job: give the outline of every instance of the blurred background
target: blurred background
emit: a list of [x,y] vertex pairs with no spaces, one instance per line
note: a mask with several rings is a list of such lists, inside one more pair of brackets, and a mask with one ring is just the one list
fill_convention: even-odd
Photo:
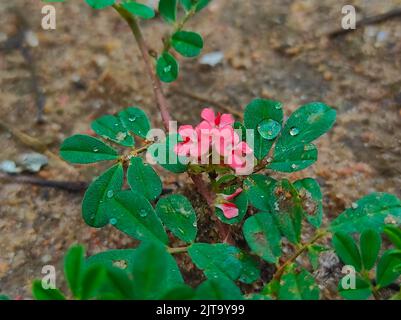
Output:
[[[211,106],[218,110],[222,104],[240,112],[254,97],[277,99],[284,103],[287,116],[299,106],[312,101],[322,101],[338,110],[338,118],[334,129],[318,141],[319,161],[307,170],[289,175],[292,180],[308,176],[316,178],[322,187],[326,217],[334,217],[360,197],[375,190],[401,195],[401,0],[214,0],[207,8],[189,22],[186,28],[202,33],[206,46],[198,59],[179,59],[181,68],[179,79],[174,84],[165,86],[173,117],[181,123],[196,123],[202,107]],[[41,26],[43,2],[36,0],[0,1],[0,293],[19,299],[31,298],[30,287],[33,278],[40,278],[43,265],[54,265],[58,271],[57,285],[62,283],[62,260],[64,252],[73,243],[83,243],[90,254],[113,248],[126,248],[135,244],[132,240],[108,226],[100,230],[87,227],[81,217],[80,204],[86,184],[103,168],[99,165],[70,167],[57,158],[59,146],[63,139],[74,133],[90,133],[90,121],[103,114],[116,112],[128,106],[138,105],[150,115],[154,126],[162,127],[149,82],[135,42],[125,22],[111,9],[94,11],[82,1],[72,0],[54,4],[57,14],[57,30],[43,30]],[[170,30],[160,18],[140,22],[149,47],[159,53],[162,47],[161,39]],[[165,186],[195,197],[186,175],[176,176],[158,168]],[[358,20],[357,29],[341,34],[342,7],[347,4],[355,6]],[[157,1],[141,1],[157,5]]]

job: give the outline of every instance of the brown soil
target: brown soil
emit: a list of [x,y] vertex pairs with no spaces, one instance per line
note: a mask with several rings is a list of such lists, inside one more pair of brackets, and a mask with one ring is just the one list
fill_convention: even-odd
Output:
[[[173,117],[183,123],[195,123],[204,104],[179,95],[172,88],[193,92],[240,110],[255,97],[272,98],[284,102],[287,116],[300,105],[312,101],[323,101],[337,109],[338,119],[334,129],[318,141],[319,161],[306,171],[289,175],[290,180],[308,176],[317,178],[324,193],[325,217],[333,218],[358,198],[373,191],[382,191],[401,195],[401,23],[396,19],[361,28],[335,40],[329,40],[323,35],[340,27],[342,4],[354,4],[360,16],[373,15],[401,6],[401,0],[348,1],[328,0],[277,0],[271,1],[215,0],[212,5],[189,23],[189,28],[201,32],[205,40],[204,53],[220,50],[225,54],[223,64],[212,68],[201,66],[197,60],[180,59],[181,69],[179,80],[165,89],[172,105]],[[40,26],[42,4],[38,1],[20,0],[0,3],[0,38],[4,40],[14,35],[19,24],[11,10],[16,8],[22,13],[39,40],[39,46],[31,49],[39,76],[39,83],[46,96],[45,124],[35,124],[36,105],[31,88],[31,79],[26,62],[18,50],[0,52],[0,116],[2,121],[49,144],[55,154],[62,140],[72,134],[88,132],[90,121],[101,114],[114,112],[131,105],[141,106],[150,116],[157,114],[149,80],[145,74],[139,51],[125,23],[111,9],[95,12],[81,2],[73,1],[57,4],[57,31],[43,31]],[[83,243],[90,254],[113,248],[133,247],[134,241],[109,226],[98,231],[85,225],[79,212],[82,194],[3,181],[0,187],[0,292],[15,298],[31,298],[30,283],[35,278],[40,278],[42,265],[54,264],[59,272],[58,284],[62,283],[62,257],[67,248],[74,243]],[[37,175],[43,178],[65,180],[89,180],[102,169],[98,166],[79,166],[74,174],[53,161]],[[0,130],[0,160],[13,159],[20,153],[31,151],[6,131]],[[160,40],[167,30],[159,19],[141,24],[151,49],[160,50],[162,44]],[[166,188],[177,188],[174,181],[178,179],[178,191],[190,195],[194,192],[183,186],[189,181],[185,175],[175,176],[160,169]],[[198,283],[198,273],[186,262],[186,278],[194,284]],[[157,115],[151,119],[155,127],[162,123]]]

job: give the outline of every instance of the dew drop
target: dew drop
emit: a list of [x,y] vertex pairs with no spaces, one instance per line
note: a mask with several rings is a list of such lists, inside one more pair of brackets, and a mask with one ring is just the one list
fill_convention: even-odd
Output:
[[146,217],[148,213],[145,209],[141,209],[139,212],[139,215],[142,217]]
[[300,130],[298,128],[294,127],[293,126],[290,130],[290,132],[289,132],[291,136],[295,136],[299,134]]
[[113,218],[112,217],[109,221],[109,222],[111,225],[115,225],[117,223],[117,219]]
[[128,120],[131,122],[135,122],[136,121],[136,117],[134,116],[135,117],[130,117]]
[[276,104],[275,109],[279,110],[283,108],[282,107],[281,104]]
[[113,190],[108,190],[107,195],[108,198],[112,198],[114,195],[114,194]]
[[257,128],[259,133],[263,138],[268,140],[272,140],[277,137],[278,134],[280,133],[281,127],[280,123],[272,119],[267,119],[269,120],[264,120],[260,122]]
[[358,204],[354,202],[351,204],[352,209],[354,209],[354,210],[358,208]]
[[95,152],[95,153],[99,151],[99,149],[97,148],[93,148],[93,152]]
[[292,164],[291,167],[292,169],[296,169],[299,167],[295,164]]
[[167,66],[163,69],[164,73],[167,73],[171,71],[172,67],[170,64],[169,66]]

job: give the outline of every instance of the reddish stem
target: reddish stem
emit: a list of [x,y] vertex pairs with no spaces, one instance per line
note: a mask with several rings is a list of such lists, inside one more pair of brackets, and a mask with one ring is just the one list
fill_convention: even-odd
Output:
[[[200,174],[188,173],[194,183],[195,187],[197,191],[206,201],[211,211],[212,216],[215,212],[215,194],[213,193],[205,182]],[[231,235],[229,225],[225,224],[218,219],[217,218],[216,223],[219,233],[223,241],[227,243],[234,244],[234,240]]]
[[123,8],[118,5],[113,5],[114,9],[123,17],[130,27],[138,45],[145,63],[146,70],[152,82],[152,85],[156,101],[160,111],[164,127],[168,132],[169,124],[171,119],[169,111],[169,105],[167,100],[163,92],[161,83],[154,71],[147,45],[143,37],[140,29],[136,19]]
[[[146,42],[145,42],[138,24],[135,18],[121,6],[116,4],[112,6],[128,24],[130,27],[139,47],[145,64],[146,70],[151,79],[154,93],[162,118],[163,123],[167,132],[169,129],[169,123],[171,119],[168,102],[163,92],[160,80],[154,72],[153,67]],[[200,174],[194,174],[190,173],[189,175],[194,183],[197,190],[204,198],[209,206],[213,215],[214,211],[214,194],[210,190]],[[229,231],[229,227],[218,220],[217,222],[217,226],[224,242],[234,243]]]

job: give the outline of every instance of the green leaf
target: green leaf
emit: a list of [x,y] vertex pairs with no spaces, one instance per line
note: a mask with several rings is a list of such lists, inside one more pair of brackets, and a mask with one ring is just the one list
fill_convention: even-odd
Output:
[[168,237],[160,221],[151,205],[147,199],[138,193],[131,191],[122,191],[118,193],[106,203],[106,209],[109,214],[109,223],[121,231],[138,240],[149,240],[160,241],[165,244],[168,242]]
[[131,189],[136,192],[141,194],[150,201],[154,200],[161,194],[162,190],[162,183],[159,177],[153,168],[149,164],[144,164],[142,159],[138,157],[132,157],[130,163],[127,173],[127,177],[128,183]]
[[378,263],[376,271],[376,277],[377,285],[381,288],[388,286],[392,283],[400,276],[401,272],[397,270],[397,266],[401,263],[401,250],[387,250],[382,256]]
[[148,148],[148,152],[152,155],[153,159],[160,165],[167,170],[176,173],[181,173],[186,171],[188,166],[187,167],[187,162],[186,158],[178,156],[174,150],[175,146],[179,140],[179,135],[175,134],[170,134],[167,138],[163,143],[156,143],[152,145]]
[[256,99],[246,106],[244,113],[244,124],[247,129],[258,129],[258,127],[263,121],[271,119],[276,121],[281,125],[283,118],[283,114],[282,105],[280,102],[266,99]]
[[281,172],[294,172],[302,170],[306,168],[315,163],[318,157],[318,151],[315,145],[311,143],[304,145],[300,144],[288,149],[282,149],[275,151],[273,159],[267,166],[267,168],[273,170]]
[[[33,297],[37,300],[65,300],[65,298],[63,294],[57,289],[44,289],[40,280],[35,280],[32,285],[32,293]],[[1,298],[6,296],[0,296],[0,300],[10,300],[8,299],[3,299]]]
[[272,178],[259,175],[251,175],[244,181],[244,188],[252,205],[257,209],[269,212],[273,215],[274,220],[279,228],[281,233],[290,241],[294,243],[299,242],[301,229],[302,215],[302,208],[300,199],[297,191],[291,183],[285,179],[278,182]]
[[298,243],[300,240],[302,224],[302,207],[298,193],[294,186],[287,180],[283,179],[277,183],[268,198],[269,202],[269,212],[271,212],[275,221],[281,232],[291,243]]
[[126,271],[116,267],[111,267],[107,265],[102,265],[106,270],[106,276],[103,282],[98,291],[97,295],[97,299],[130,300],[135,299],[135,288],[133,287],[133,283],[131,279],[131,274]]
[[133,132],[134,134],[143,138],[146,138],[149,131],[151,127],[150,122],[145,112],[138,108],[134,107],[129,107],[119,112],[118,115],[119,119],[127,130]]
[[354,241],[352,237],[347,234],[343,232],[337,232],[333,237],[332,242],[336,252],[344,264],[353,266],[357,271],[361,271],[362,265],[361,256],[359,252],[358,248]]
[[150,7],[140,3],[134,2],[124,2],[123,4],[122,2],[122,7],[132,14],[140,17],[144,19],[152,19],[155,15],[154,9]]
[[162,300],[191,300],[195,297],[195,292],[193,288],[192,288],[187,285],[180,285],[169,290],[161,299]]
[[336,111],[322,103],[317,102],[303,105],[292,114],[286,123],[277,142],[274,151],[273,162],[267,167],[271,169],[284,172],[292,172],[301,170],[307,167],[316,161],[317,157],[317,149],[311,142],[319,137],[329,130],[334,124],[336,117]]
[[180,239],[188,243],[193,242],[196,236],[197,230],[196,214],[189,200],[185,197],[181,195],[176,194],[164,197],[159,200],[156,206],[156,212],[161,220],[172,233]]
[[104,143],[100,140],[90,136],[86,135],[82,135],[78,134],[70,137],[65,140],[64,141],[60,148],[60,154],[63,159],[71,163],[86,164],[107,160],[117,160],[119,157],[117,151],[112,148]]
[[354,203],[352,207],[346,210],[341,214],[331,223],[330,228],[332,232],[341,231],[349,233],[354,232],[361,232],[367,229],[373,229],[379,232],[382,231],[387,219],[393,219],[397,224],[401,224],[401,201],[396,196],[385,193],[373,193],[362,198],[355,203]]
[[372,269],[378,257],[379,252],[381,247],[381,238],[379,234],[375,230],[371,229],[366,229],[368,230],[363,231],[360,237],[360,244],[361,256],[363,264],[365,269],[368,270]]
[[244,236],[249,246],[254,253],[261,257],[266,261],[272,263],[276,263],[281,255],[281,235],[270,213],[264,212],[252,216],[247,219],[244,224],[243,229]]
[[220,278],[214,279],[209,279],[200,284],[197,288],[196,293],[195,299],[198,300],[242,300],[242,295],[240,289],[230,280],[224,277]]
[[171,40],[172,44],[175,50],[185,57],[194,57],[198,56],[203,48],[203,39],[198,33],[185,31],[179,31],[174,33]]
[[355,289],[344,289],[342,285],[342,284],[341,280],[338,287],[339,294],[344,298],[350,300],[366,300],[372,293],[370,283],[363,279],[359,277],[356,277],[355,282]]
[[202,243],[194,243],[188,248],[188,252],[194,263],[198,268],[203,270],[206,276],[211,279],[218,277],[225,277],[232,280],[237,280],[241,274],[241,263],[238,258],[240,253],[238,249],[225,243],[212,244]]
[[250,255],[243,252],[241,252],[239,256],[239,259],[242,265],[241,272],[241,276],[240,274],[239,281],[240,281],[247,284],[251,284],[258,280],[260,277],[260,268],[259,264],[256,260],[255,258]]
[[94,132],[106,139],[108,139],[121,145],[131,147],[134,145],[134,141],[132,137],[128,133],[121,122],[119,118],[111,115],[105,115],[93,121],[91,126]]
[[299,145],[303,146],[313,141],[328,131],[334,124],[336,117],[336,111],[324,104],[319,102],[314,102],[302,106],[293,113],[287,121],[284,127],[275,147],[275,154],[283,153],[285,150],[289,150]]
[[164,247],[156,243],[150,242],[142,243],[135,253],[134,262],[132,270],[135,293],[139,299],[155,299],[159,298],[172,288],[173,284],[166,285],[166,279],[165,279],[170,271],[167,267],[167,254]]
[[187,12],[191,10],[193,8],[195,8],[196,13],[197,12],[201,10],[207,6],[212,0],[180,0],[181,4]]
[[311,178],[307,178],[300,180],[296,181],[293,185],[297,189],[301,202],[303,211],[306,218],[310,224],[317,228],[321,226],[323,213],[322,195],[319,184],[318,185],[317,181]]
[[322,246],[318,245],[310,245],[312,246],[308,246],[308,254],[309,260],[314,271],[315,270],[318,268],[319,264],[319,259],[321,252],[328,250],[328,249]]
[[167,52],[165,52],[158,58],[156,66],[157,75],[159,76],[160,80],[167,83],[175,81],[177,79],[179,70],[179,65],[175,58],[170,54]]
[[164,19],[168,22],[172,23],[176,21],[177,9],[177,0],[160,0],[158,10],[159,8],[159,12]]
[[391,225],[386,225],[384,228],[384,232],[396,248],[401,249],[401,228]]
[[84,249],[81,245],[77,245],[71,247],[67,252],[64,259],[64,271],[66,279],[73,296],[77,298],[81,297],[81,283],[84,271]]
[[133,261],[135,249],[118,249],[114,250],[110,250],[99,253],[89,257],[85,261],[85,268],[96,264],[101,264],[107,267],[119,268],[126,271],[131,270],[134,261]]
[[265,137],[264,129],[268,123],[268,127],[272,127],[270,123],[275,123],[275,127],[281,127],[283,119],[283,114],[282,105],[280,102],[266,99],[256,99],[246,106],[244,113],[244,124],[247,129],[254,129],[253,139],[254,143],[253,149],[256,158],[261,159],[265,157],[271,148],[274,142],[274,139],[277,135],[274,128],[274,134],[270,135],[272,138],[275,133],[275,137],[268,140],[263,137],[260,132],[262,132]]
[[102,288],[105,284],[107,277],[107,271],[105,267],[101,265],[93,265],[86,269],[82,277],[82,281],[81,298],[83,300],[87,300],[96,297],[99,293]]
[[97,228],[105,226],[108,222],[108,217],[104,207],[107,200],[112,197],[116,192],[120,191],[123,185],[123,176],[124,174],[122,164],[117,164],[105,172],[90,184],[85,193],[82,204],[82,215],[85,222],[90,226]]
[[[116,250],[110,250],[103,252],[99,253],[88,258],[85,262],[85,266],[88,267],[97,264],[101,264],[108,268],[119,269],[124,272],[130,275],[133,267],[136,260],[141,259],[142,252],[137,253],[137,249],[120,249]],[[164,277],[163,282],[159,285],[162,287],[169,288],[184,283],[179,269],[175,260],[171,255],[164,250],[162,259],[165,259],[165,267],[168,271],[167,275]],[[124,296],[126,299],[127,295]]]
[[[227,224],[233,224],[241,222],[247,212],[248,206],[248,200],[247,196],[245,192],[242,192],[232,200],[230,201],[233,203],[237,206],[238,210],[238,216],[237,216],[233,218],[229,219],[225,217],[223,211],[219,208],[215,208],[215,212],[218,218],[223,222]],[[236,185],[226,189],[223,193],[228,195],[234,193],[236,189]]]
[[85,0],[88,5],[95,9],[103,9],[114,4],[115,2],[115,0]]
[[259,210],[268,211],[270,210],[270,205],[269,198],[272,193],[274,188],[276,185],[277,181],[270,177],[259,174],[251,174],[244,182],[244,190],[252,206]]
[[319,288],[315,282],[314,278],[310,273],[303,269],[300,273],[296,274],[292,272],[287,273],[283,275],[281,279],[279,292],[278,297],[281,300],[319,300]]

